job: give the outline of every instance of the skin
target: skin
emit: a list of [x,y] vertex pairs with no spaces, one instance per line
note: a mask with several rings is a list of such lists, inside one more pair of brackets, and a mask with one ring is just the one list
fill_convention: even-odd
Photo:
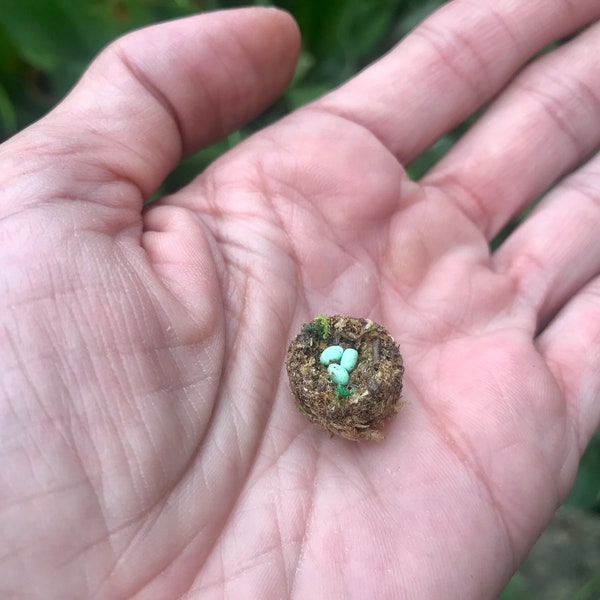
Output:
[[[289,16],[273,10],[253,9],[200,16],[138,32],[116,42],[98,58],[68,98],[46,117],[0,147],[0,596],[16,598],[491,598],[498,594],[570,488],[583,450],[600,421],[600,158],[586,159],[600,143],[600,4],[595,0],[454,0],[383,58],[343,87],[238,145],[186,188],[144,210],[143,202],[184,154],[207,145],[249,120],[281,93],[292,75],[300,41]],[[382,443],[354,443],[332,438],[310,425],[292,405],[283,366],[286,347],[301,325],[318,314],[340,312],[381,322],[396,337],[405,360],[405,409],[386,428]],[[403,167],[452,127],[489,102],[489,109],[457,146],[420,182],[409,181]],[[543,199],[529,218],[490,256],[487,244],[512,217],[538,197]],[[522,66],[547,44],[589,25],[559,49]]]

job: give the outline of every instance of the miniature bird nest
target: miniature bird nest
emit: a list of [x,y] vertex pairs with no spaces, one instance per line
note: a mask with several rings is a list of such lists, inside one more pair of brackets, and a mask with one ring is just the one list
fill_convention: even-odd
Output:
[[[329,317],[321,315],[311,322],[304,325],[300,333],[292,342],[287,352],[286,365],[291,388],[298,408],[310,421],[331,433],[352,440],[381,440],[384,436],[380,430],[384,422],[399,411],[402,405],[400,401],[404,369],[402,356],[392,336],[380,325],[370,320],[339,315]],[[319,359],[323,351],[333,345],[356,349],[359,355],[358,363],[351,373],[347,386],[336,385]]]

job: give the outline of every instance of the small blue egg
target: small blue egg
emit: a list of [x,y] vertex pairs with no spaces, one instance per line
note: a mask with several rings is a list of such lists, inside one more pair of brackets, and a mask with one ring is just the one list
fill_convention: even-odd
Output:
[[332,362],[339,362],[342,356],[344,351],[341,346],[329,346],[321,353],[320,357],[320,361],[322,365],[328,366]]
[[353,371],[357,364],[358,360],[358,353],[355,349],[351,348],[347,348],[343,353],[339,364],[345,368],[349,373]]
[[340,365],[336,364],[330,364],[327,369],[331,379],[335,383],[344,386],[348,385],[349,379],[349,373],[345,368]]

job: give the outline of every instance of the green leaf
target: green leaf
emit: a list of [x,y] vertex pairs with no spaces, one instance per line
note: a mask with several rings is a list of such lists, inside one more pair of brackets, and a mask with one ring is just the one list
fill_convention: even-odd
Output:
[[287,91],[285,96],[289,103],[291,108],[294,109],[306,104],[322,96],[330,90],[330,86],[326,84],[320,84],[306,84],[292,87]]
[[576,592],[575,596],[571,596],[571,600],[597,600],[600,596],[600,569],[598,569],[586,583]]
[[431,14],[441,6],[450,0],[414,0],[408,3],[409,5],[403,14],[399,27],[402,34],[405,34],[412,30]]
[[600,510],[600,429],[592,440],[582,458],[575,483],[565,503],[567,505],[573,506],[585,509],[591,509]]
[[9,96],[4,87],[0,83],[0,128],[2,131],[4,137],[8,137],[17,131],[17,119],[16,112]]
[[511,579],[502,594],[500,595],[499,600],[532,600],[530,595],[525,577],[518,571]]
[[88,32],[87,36],[82,35],[76,25],[77,19],[82,20],[83,11],[78,3],[73,3],[66,10],[61,0],[20,0],[12,2],[5,2],[0,13],[0,23],[6,34],[13,42],[18,49],[21,56],[30,64],[42,70],[56,69],[65,61],[72,62],[75,58],[83,54],[88,55],[90,50],[90,39],[97,35],[99,24],[93,24]]

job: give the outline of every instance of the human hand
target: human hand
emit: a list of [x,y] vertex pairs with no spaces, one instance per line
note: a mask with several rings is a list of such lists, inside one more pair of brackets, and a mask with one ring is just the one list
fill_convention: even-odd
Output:
[[[494,97],[538,49],[600,17],[600,6],[594,0],[474,3],[458,0],[447,5],[390,54],[342,88],[240,144],[180,192],[143,210],[142,204],[184,153],[210,143],[249,118],[281,91],[292,71],[298,40],[290,19],[275,11],[253,10],[211,14],[133,34],[102,55],[70,96],[53,113],[1,147],[2,398],[0,456],[0,589],[5,596],[99,597],[365,598],[486,598],[498,593],[568,490],[582,451],[599,422],[600,253],[597,159],[572,172],[600,142],[598,24],[524,70],[450,154],[420,182],[410,182],[403,168],[442,134]],[[292,405],[283,366],[286,347],[301,324],[322,312],[370,317],[386,326],[400,344],[406,368],[403,412],[388,424],[380,444],[334,440],[305,421]],[[508,220],[569,172],[498,251],[489,256],[488,243]]]

